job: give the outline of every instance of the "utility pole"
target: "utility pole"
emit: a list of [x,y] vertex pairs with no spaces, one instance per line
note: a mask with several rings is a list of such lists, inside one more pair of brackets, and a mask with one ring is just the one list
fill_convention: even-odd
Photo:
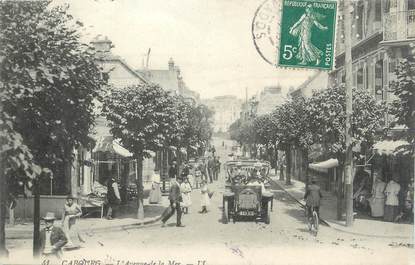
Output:
[[352,25],[351,17],[352,7],[351,0],[343,0],[344,27],[345,29],[345,70],[346,107],[346,129],[345,140],[346,144],[345,171],[345,189],[346,211],[346,226],[353,226],[353,178],[352,174],[353,162],[352,139],[351,123],[352,121],[352,60],[351,37],[351,23]]
[[5,163],[5,159],[4,154],[2,151],[0,154],[0,258],[6,257],[7,259],[8,255],[8,251],[6,247],[5,228],[6,219],[7,197],[8,195],[7,188],[8,190],[6,176],[4,173]]

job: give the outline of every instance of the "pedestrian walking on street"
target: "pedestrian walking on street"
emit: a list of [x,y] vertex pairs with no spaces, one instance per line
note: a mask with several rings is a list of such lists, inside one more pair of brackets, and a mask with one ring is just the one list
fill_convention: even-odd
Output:
[[177,178],[178,178],[179,174],[178,176],[179,171],[178,173],[177,161],[175,160],[173,160],[168,172],[169,177],[170,179]]
[[197,189],[201,187],[201,184],[203,179],[202,172],[198,169],[195,170],[195,175],[194,180],[195,178],[195,183],[194,188]]
[[208,159],[207,167],[208,171],[209,179],[210,183],[213,183],[215,167],[215,163],[212,157],[209,156]]
[[210,204],[210,198],[212,193],[209,192],[208,186],[206,181],[204,180],[202,181],[201,192],[201,208],[202,208],[200,212],[198,213],[206,213],[208,212],[207,208]]
[[385,202],[384,219],[385,221],[394,222],[396,218],[399,214],[399,200],[398,195],[400,191],[401,188],[399,184],[397,183],[398,177],[395,175],[392,180],[388,183],[385,189],[386,200]]
[[177,217],[176,226],[179,227],[184,227],[181,222],[181,213],[182,215],[181,207],[182,197],[180,189],[180,185],[178,181],[176,179],[172,178],[170,181],[170,186],[169,195],[170,205],[163,214],[162,217],[162,226],[164,227],[166,222],[170,217],[174,215],[175,211],[177,212]]
[[69,195],[66,200],[62,217],[62,227],[68,241],[69,242],[65,245],[65,249],[72,249],[80,247],[80,242],[85,242],[79,233],[78,229],[78,225],[77,223],[82,214],[81,207],[75,202],[75,198],[71,195]]
[[184,178],[183,182],[181,184],[180,189],[181,187],[182,201],[183,199],[182,206],[183,212],[184,214],[188,214],[189,212],[189,207],[190,207],[192,203],[191,196],[192,188],[190,182],[188,178]]
[[215,179],[218,180],[218,177],[220,173],[221,164],[220,162],[220,158],[218,155],[215,159]]
[[154,170],[152,177],[152,188],[150,192],[149,201],[150,204],[157,204],[161,201],[162,197],[160,185],[161,183],[160,177],[159,170]]
[[42,255],[43,259],[53,260],[56,259],[61,259],[63,255],[62,251],[62,247],[67,244],[68,240],[64,232],[61,228],[54,226],[55,216],[54,212],[48,212],[43,219],[45,222],[45,227],[40,232],[40,248]]
[[107,211],[106,218],[109,220],[113,219],[115,215],[114,212],[116,212],[119,205],[120,205],[121,201],[118,185],[114,177],[108,179],[107,184]]

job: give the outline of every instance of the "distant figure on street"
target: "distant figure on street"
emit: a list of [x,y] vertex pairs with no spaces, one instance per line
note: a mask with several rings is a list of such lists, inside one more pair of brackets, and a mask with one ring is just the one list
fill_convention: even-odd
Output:
[[386,187],[384,192],[385,192],[386,197],[384,215],[384,220],[387,221],[391,222],[395,222],[396,217],[398,216],[400,212],[399,207],[399,200],[398,196],[401,188],[399,184],[397,182],[399,177],[395,175],[392,180],[390,180]]
[[311,183],[307,188],[306,192],[304,196],[304,200],[306,201],[306,210],[308,218],[312,218],[312,208],[314,207],[315,211],[320,218],[319,211],[322,196],[320,188],[317,184],[317,180],[316,176],[311,178]]
[[168,172],[168,174],[170,179],[175,178],[179,177],[178,176],[178,172],[177,161],[175,160],[173,160]]
[[195,172],[195,183],[194,188],[197,189],[201,187],[201,184],[203,179],[202,172],[201,173],[200,169],[196,169]]
[[120,205],[121,201],[118,185],[115,178],[113,177],[112,177],[108,179],[107,184],[107,211],[106,218],[109,220],[113,219],[115,215],[114,212],[116,212],[119,205]]
[[170,181],[170,188],[169,193],[170,207],[166,209],[167,210],[163,213],[162,222],[162,226],[164,227],[168,219],[177,211],[177,219],[176,226],[179,227],[184,227],[181,222],[181,213],[182,215],[181,207],[182,197],[180,188],[180,184],[176,179],[172,178]]
[[215,170],[214,172],[215,180],[218,180],[219,175],[220,171],[221,164],[220,161],[220,157],[218,156],[214,158],[214,166]]
[[43,219],[45,222],[45,227],[40,232],[40,248],[43,259],[61,259],[63,254],[62,251],[62,247],[66,245],[68,241],[65,234],[61,228],[54,226],[55,216],[54,212],[48,212]]
[[208,188],[207,181],[203,180],[202,182],[201,191],[201,208],[202,208],[200,212],[198,213],[206,213],[208,212],[207,208],[210,204],[210,197],[211,197],[213,193],[210,193]]
[[159,170],[154,170],[154,171],[151,178],[152,178],[152,188],[150,192],[149,199],[149,203],[152,204],[156,204],[160,202],[162,198],[162,196],[160,188],[161,180],[159,172]]
[[65,248],[80,248],[80,242],[85,242],[80,235],[78,230],[77,223],[78,219],[81,217],[82,213],[81,207],[75,202],[75,198],[71,195],[69,195],[66,200],[62,217],[62,227],[68,241]]
[[190,207],[192,203],[191,196],[192,188],[189,180],[187,177],[183,179],[183,181],[180,186],[182,197],[183,202],[182,203],[182,207],[184,215],[189,213],[189,207]]
[[209,179],[210,183],[213,183],[215,167],[215,163],[212,157],[209,156],[208,159],[207,167],[208,171]]

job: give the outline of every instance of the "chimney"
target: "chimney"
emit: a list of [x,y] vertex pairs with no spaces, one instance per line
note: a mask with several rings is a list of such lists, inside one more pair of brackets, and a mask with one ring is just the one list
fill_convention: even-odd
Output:
[[174,71],[175,70],[174,63],[173,59],[171,57],[168,62],[168,67],[170,71]]
[[112,41],[108,39],[108,37],[107,36],[97,35],[91,42],[91,43],[97,52],[102,53],[106,53],[110,52],[111,48],[113,48]]

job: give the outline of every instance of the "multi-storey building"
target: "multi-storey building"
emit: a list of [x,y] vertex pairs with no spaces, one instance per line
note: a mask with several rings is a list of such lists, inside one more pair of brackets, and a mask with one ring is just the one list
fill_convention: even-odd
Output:
[[286,99],[286,97],[282,94],[282,90],[281,86],[277,85],[279,86],[271,86],[265,87],[261,93],[260,94],[258,98],[257,115],[261,115],[271,113],[276,107],[277,106],[282,104]]
[[[407,57],[410,52],[410,43],[415,41],[415,0],[360,0],[353,3],[352,24],[352,50],[353,72],[353,86],[360,88],[367,89],[377,100],[389,102],[391,99],[390,87],[391,81],[395,80],[395,70],[398,64],[401,59]],[[330,85],[345,83],[345,69],[344,65],[345,61],[344,44],[344,25],[342,5],[340,4],[339,15],[339,24],[337,32],[336,53],[336,63],[335,70],[330,73]]]
[[231,124],[239,118],[240,113],[241,109],[242,101],[235,96],[229,95],[219,96],[212,99],[207,99],[202,102],[210,108],[214,113],[214,132],[227,132]]

